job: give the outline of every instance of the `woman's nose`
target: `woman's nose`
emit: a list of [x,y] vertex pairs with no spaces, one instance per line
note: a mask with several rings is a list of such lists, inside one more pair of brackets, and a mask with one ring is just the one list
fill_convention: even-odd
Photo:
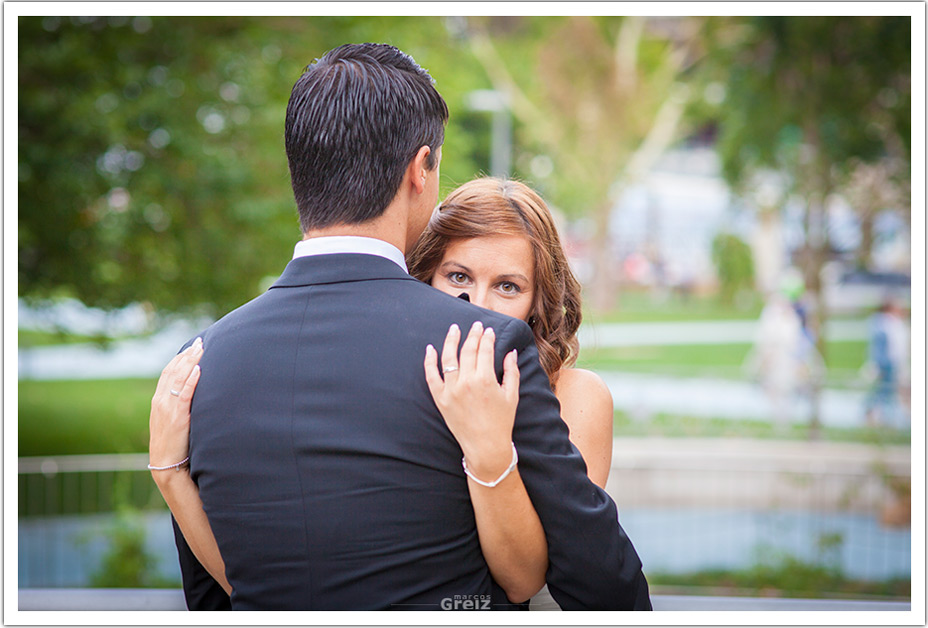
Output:
[[488,292],[484,290],[472,290],[470,293],[470,302],[478,306],[488,309],[490,309],[489,296]]

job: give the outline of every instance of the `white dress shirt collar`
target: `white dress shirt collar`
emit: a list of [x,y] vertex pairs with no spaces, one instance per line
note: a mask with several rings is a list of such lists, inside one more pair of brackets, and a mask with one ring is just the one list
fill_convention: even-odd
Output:
[[383,257],[392,261],[402,268],[404,272],[408,272],[403,253],[395,246],[385,241],[374,238],[358,236],[322,236],[299,241],[295,246],[293,258],[315,255],[346,253],[353,253],[375,255]]

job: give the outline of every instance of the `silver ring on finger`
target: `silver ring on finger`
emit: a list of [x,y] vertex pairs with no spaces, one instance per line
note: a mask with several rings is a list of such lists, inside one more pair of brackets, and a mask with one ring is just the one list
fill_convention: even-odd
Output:
[[181,393],[180,392],[180,391],[174,389],[170,389],[170,394],[174,396],[179,397]]
[[459,366],[450,366],[446,367],[443,367],[443,374],[445,374],[459,370]]

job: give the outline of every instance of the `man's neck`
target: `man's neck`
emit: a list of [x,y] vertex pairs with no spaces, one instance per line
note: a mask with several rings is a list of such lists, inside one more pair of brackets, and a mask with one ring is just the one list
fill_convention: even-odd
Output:
[[407,246],[407,233],[406,222],[396,216],[397,212],[393,211],[389,208],[382,215],[377,218],[358,224],[340,224],[318,229],[312,229],[303,233],[303,240],[314,238],[330,236],[355,236],[372,238],[384,241],[394,246],[405,254]]

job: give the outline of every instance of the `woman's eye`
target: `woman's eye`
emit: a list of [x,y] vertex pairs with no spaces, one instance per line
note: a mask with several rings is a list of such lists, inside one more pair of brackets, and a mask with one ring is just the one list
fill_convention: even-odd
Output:
[[461,272],[453,272],[448,275],[449,280],[453,283],[460,284],[466,283],[467,279],[467,275]]
[[519,288],[516,284],[509,282],[504,282],[499,285],[501,291],[506,294],[514,294],[520,292]]

